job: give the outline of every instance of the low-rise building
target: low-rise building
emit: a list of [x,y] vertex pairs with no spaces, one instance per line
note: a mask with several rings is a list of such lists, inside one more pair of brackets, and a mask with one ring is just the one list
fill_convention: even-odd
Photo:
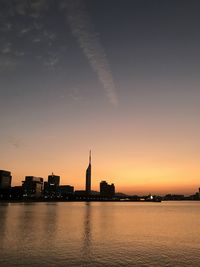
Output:
[[23,193],[23,197],[26,198],[36,198],[36,199],[41,197],[42,196],[43,188],[43,178],[39,177],[30,176],[26,176],[25,179],[26,180],[22,182]]
[[100,195],[101,197],[112,198],[115,196],[115,187],[113,183],[109,185],[106,181],[101,181],[100,184]]
[[74,193],[74,187],[69,185],[60,185],[58,189],[60,199],[61,198],[65,198],[69,196],[72,196]]

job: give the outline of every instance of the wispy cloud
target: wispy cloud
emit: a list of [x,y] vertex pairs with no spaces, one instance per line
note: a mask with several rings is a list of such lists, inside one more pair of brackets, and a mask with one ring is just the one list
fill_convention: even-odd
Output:
[[7,32],[13,29],[11,28],[13,27],[11,23],[9,22],[3,22],[0,27],[0,30],[4,32]]
[[10,71],[15,70],[17,65],[19,64],[20,60],[25,54],[26,53],[15,48],[11,42],[6,41],[1,43],[0,44],[0,72],[5,71]]
[[112,74],[104,49],[99,40],[97,32],[95,31],[86,8],[83,1],[79,0],[67,0],[63,8],[67,7],[67,17],[71,30],[73,34],[77,39],[80,46],[88,60],[92,68],[97,74],[98,78],[102,85],[109,100],[114,106],[118,106],[118,99],[114,82]]
[[12,56],[2,55],[0,53],[0,72],[3,71],[7,70],[11,70],[15,69],[15,68],[17,64],[17,63],[16,59]]
[[21,28],[20,34],[23,35],[29,33],[31,31],[31,27],[26,27],[22,29]]
[[14,6],[15,12],[19,15],[24,16],[28,14],[29,15],[34,18],[38,18],[40,15],[40,13],[48,9],[49,5],[47,4],[52,1],[46,0],[37,0],[33,1],[21,0],[16,0]]
[[17,149],[18,149],[23,145],[21,140],[19,140],[21,139],[13,136],[8,136],[7,138],[7,142],[13,147]]
[[54,69],[55,67],[59,62],[59,55],[55,53],[50,53],[49,51],[48,56],[45,60],[44,58],[44,65],[50,69]]
[[82,95],[79,88],[72,88],[72,90],[70,94],[69,95],[70,98],[75,102],[80,102],[84,100],[84,98],[83,93]]
[[20,15],[25,15],[27,11],[28,7],[28,2],[22,1],[17,1],[16,4],[16,12]]
[[36,43],[40,43],[41,41],[41,39],[40,38],[37,38],[33,39],[33,42]]
[[6,42],[1,50],[2,55],[3,54],[7,54],[11,53],[11,43],[7,42],[7,44]]

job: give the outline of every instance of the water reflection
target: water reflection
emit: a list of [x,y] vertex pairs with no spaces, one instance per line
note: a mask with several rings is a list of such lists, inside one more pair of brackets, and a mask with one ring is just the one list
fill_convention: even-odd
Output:
[[49,243],[49,246],[51,246],[55,243],[57,231],[58,214],[58,210],[59,208],[57,203],[48,203],[44,206],[43,229],[43,236],[47,235],[48,237],[45,241],[46,245],[45,243],[46,247]]
[[82,251],[83,255],[82,255],[84,260],[87,260],[87,263],[92,257],[92,248],[91,250],[92,244],[92,228],[91,224],[92,216],[92,206],[90,202],[86,202],[85,205],[85,210],[83,224],[83,235],[82,242],[83,240]]
[[199,266],[199,254],[200,246],[199,242],[200,226],[199,222],[200,218],[199,207],[200,203],[180,203],[176,204],[170,203],[161,203],[161,205],[151,205],[135,203],[85,203],[16,203],[0,205],[0,267],[14,266],[17,267],[28,266],[32,267],[39,266],[50,267],[55,266],[66,267],[84,266],[91,267],[108,266],[112,267],[155,266],[167,266],[179,266],[183,267],[194,266]]
[[38,227],[40,227],[40,225],[38,221],[38,216],[37,211],[38,207],[37,203],[23,203],[25,204],[21,204],[20,209],[19,209],[17,214],[15,215],[18,217],[16,223],[16,233],[17,235],[16,242],[20,243],[17,245],[19,246],[23,244],[21,243],[27,244],[31,242],[31,243],[35,243],[38,240],[39,236],[32,234],[35,233],[37,230],[38,232]]
[[9,204],[7,203],[2,203],[4,204],[0,204],[1,213],[0,214],[0,236],[1,238],[0,247],[2,246],[3,248],[5,240],[6,236],[7,226],[8,226],[7,219],[8,215],[7,217],[9,206]]

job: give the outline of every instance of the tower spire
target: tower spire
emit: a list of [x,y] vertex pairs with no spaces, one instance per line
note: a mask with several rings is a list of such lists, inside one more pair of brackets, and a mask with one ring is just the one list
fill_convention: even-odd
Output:
[[89,152],[89,164],[91,164],[91,149]]
[[91,193],[91,149],[89,152],[89,164],[86,170],[86,190],[85,190],[87,195],[90,195]]

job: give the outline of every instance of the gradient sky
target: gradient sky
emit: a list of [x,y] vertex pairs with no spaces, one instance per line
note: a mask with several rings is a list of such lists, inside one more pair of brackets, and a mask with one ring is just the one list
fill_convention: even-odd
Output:
[[104,180],[115,183],[116,191],[135,194],[152,193],[178,193],[193,194],[200,185],[200,33],[200,2],[196,0],[67,0],[0,0],[0,144],[1,150],[0,169],[11,170],[13,177],[13,185],[19,185],[26,175],[40,176],[46,180],[51,171],[61,176],[61,183],[74,185],[76,189],[83,189],[85,185],[85,172],[88,162],[88,152],[92,148],[92,190],[99,190],[99,181]]

